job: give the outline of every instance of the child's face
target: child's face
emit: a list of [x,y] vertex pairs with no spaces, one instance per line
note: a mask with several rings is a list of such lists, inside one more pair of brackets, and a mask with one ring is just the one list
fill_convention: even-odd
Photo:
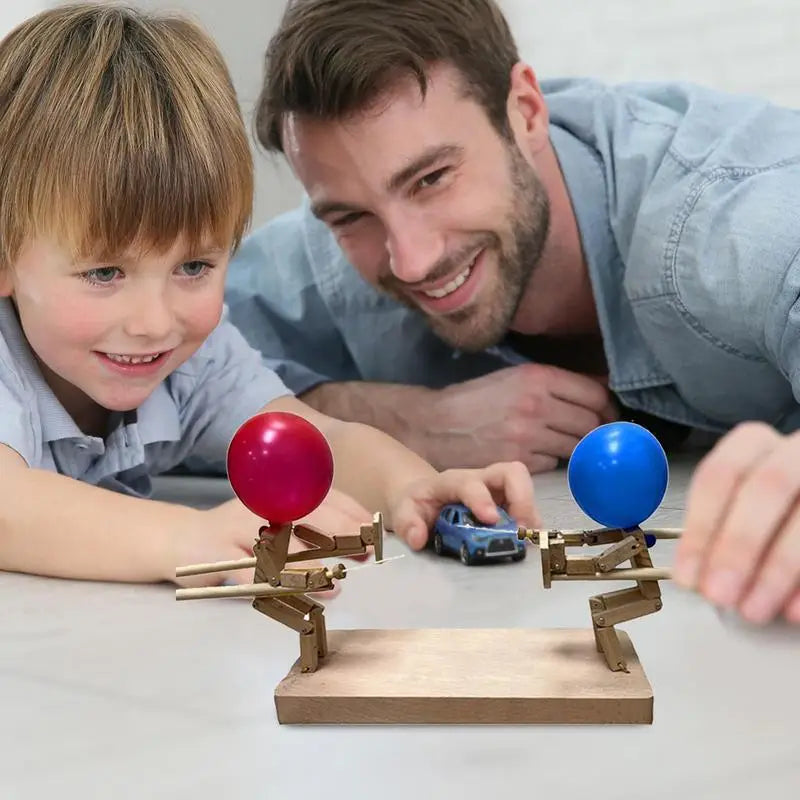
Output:
[[189,253],[180,241],[167,252],[131,251],[108,263],[75,263],[67,253],[48,240],[38,239],[28,242],[10,271],[0,274],[0,295],[13,297],[26,338],[39,361],[48,383],[64,406],[76,419],[95,404],[112,412],[136,409],[171,372],[186,361],[202,344],[220,320],[229,251],[215,248]]

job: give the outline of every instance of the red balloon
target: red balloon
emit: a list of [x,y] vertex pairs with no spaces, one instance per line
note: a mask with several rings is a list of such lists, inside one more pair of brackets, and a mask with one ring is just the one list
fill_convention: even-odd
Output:
[[327,440],[316,427],[300,416],[284,412],[264,412],[251,418],[241,425],[232,438],[227,454],[228,479],[234,492],[248,509],[273,524],[282,524],[296,521],[316,509],[330,490],[334,472],[333,456]]

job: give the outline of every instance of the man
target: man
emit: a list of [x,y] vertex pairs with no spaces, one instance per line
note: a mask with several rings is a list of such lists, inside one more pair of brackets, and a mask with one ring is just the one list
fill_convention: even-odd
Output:
[[[251,239],[234,270],[230,300],[235,320],[265,353],[283,358],[283,374],[303,362],[321,336],[336,334],[300,379],[314,387],[332,365],[355,378],[361,361],[381,361],[371,380],[393,381],[440,366],[442,384],[469,377],[454,396],[413,387],[343,383],[318,386],[304,397],[331,414],[359,419],[387,428],[408,426],[421,408],[434,421],[409,437],[434,438],[438,421],[484,448],[488,442],[473,433],[484,419],[504,418],[520,396],[516,383],[528,383],[527,412],[541,421],[542,453],[567,452],[574,437],[616,414],[603,388],[605,382],[623,406],[675,424],[726,434],[702,462],[691,486],[675,577],[722,607],[738,607],[749,620],[765,621],[780,613],[800,622],[800,436],[792,434],[800,422],[800,233],[796,205],[800,181],[800,114],[759,101],[675,85],[606,87],[590,81],[554,81],[540,86],[532,69],[520,60],[503,15],[491,0],[302,0],[291,5],[268,51],[266,80],[257,111],[258,138],[267,148],[283,152],[308,193],[308,206]],[[285,349],[272,351],[271,336],[259,343],[254,307],[264,309],[270,294],[285,308],[270,323]],[[486,370],[480,358],[534,362],[476,378],[456,371]],[[266,261],[276,263],[262,290],[252,283]],[[289,251],[268,251],[283,237],[292,237]],[[461,355],[449,360],[434,334]],[[322,233],[321,223],[332,232],[342,256]]]

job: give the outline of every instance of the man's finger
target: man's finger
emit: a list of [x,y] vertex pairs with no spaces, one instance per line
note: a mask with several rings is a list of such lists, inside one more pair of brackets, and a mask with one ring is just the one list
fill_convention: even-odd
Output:
[[525,460],[526,466],[531,474],[538,474],[552,471],[556,469],[559,463],[557,458],[536,453],[532,453]]
[[[736,428],[719,442],[711,452],[700,462],[690,485],[684,531],[679,543],[674,572],[674,579],[678,584],[688,588],[696,588],[702,576],[714,538],[725,520],[726,512],[738,487],[752,468],[773,445],[777,435],[770,427],[751,423]],[[721,586],[728,580],[723,576],[718,576],[714,581]]]
[[537,450],[563,458],[568,458],[571,454],[578,441],[605,421],[598,412],[590,410],[582,406],[556,398],[552,398],[545,423],[551,433],[560,435],[553,445],[547,438],[542,438],[547,446],[539,447],[537,441]]
[[[767,554],[800,492],[800,473],[793,462],[798,458],[793,451],[798,439],[787,438],[783,439],[776,436],[771,450],[763,451],[754,439],[754,465],[741,480],[723,521],[708,549],[707,560],[710,570],[701,583],[701,590],[711,601],[722,607],[732,607],[738,604],[749,583],[756,576],[765,557],[769,558],[772,567],[766,577],[777,582],[771,589],[769,584],[762,587],[767,596],[762,596],[758,604],[762,605],[771,597],[777,602],[773,596],[786,576],[782,571],[782,566]],[[784,542],[785,534],[781,534],[781,542],[775,542],[781,554],[787,559],[786,569],[791,569],[790,557],[791,535],[788,543]],[[779,599],[781,605],[785,602],[789,587],[781,587],[786,591]],[[760,583],[763,578],[759,575],[756,580]]]
[[[750,590],[741,605],[741,613],[748,620],[755,623],[765,623],[771,621],[792,598],[800,586],[800,505],[795,504],[794,510],[786,519],[777,537],[757,570]],[[769,503],[765,502],[763,508],[767,509]]]
[[550,391],[553,396],[568,403],[582,407],[604,417],[616,414],[615,407],[610,393],[606,387],[595,378],[557,368],[550,368],[553,380],[550,386]]
[[794,595],[789,601],[784,610],[783,615],[786,620],[795,624],[800,624],[800,586],[796,591]]

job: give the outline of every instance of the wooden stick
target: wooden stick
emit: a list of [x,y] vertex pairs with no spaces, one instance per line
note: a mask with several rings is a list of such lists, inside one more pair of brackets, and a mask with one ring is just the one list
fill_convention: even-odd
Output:
[[256,566],[257,560],[253,557],[236,560],[192,565],[180,567],[176,568],[176,577],[181,577],[246,568],[252,568]]
[[[531,532],[538,535],[556,532],[563,536],[578,535],[582,535],[586,533],[598,533],[608,530],[617,530],[619,529],[608,528],[588,529],[582,528],[580,529],[532,529]],[[658,539],[676,539],[681,537],[683,533],[683,528],[641,528],[642,533],[654,535]]]
[[323,588],[310,590],[306,588],[300,589],[294,589],[282,587],[272,587],[267,584],[248,584],[236,586],[226,586],[191,588],[176,589],[176,600],[185,600],[215,598],[246,597],[268,597],[305,594],[310,591],[316,592],[327,591]]
[[642,529],[643,533],[654,535],[657,539],[680,539],[683,533],[683,528],[657,528],[651,529],[646,528]]
[[666,568],[644,567],[646,568],[631,568],[613,569],[605,573],[585,574],[558,574],[554,573],[550,576],[552,581],[563,580],[612,580],[616,581],[625,580],[647,581],[652,580],[667,580],[672,579],[672,569]]

